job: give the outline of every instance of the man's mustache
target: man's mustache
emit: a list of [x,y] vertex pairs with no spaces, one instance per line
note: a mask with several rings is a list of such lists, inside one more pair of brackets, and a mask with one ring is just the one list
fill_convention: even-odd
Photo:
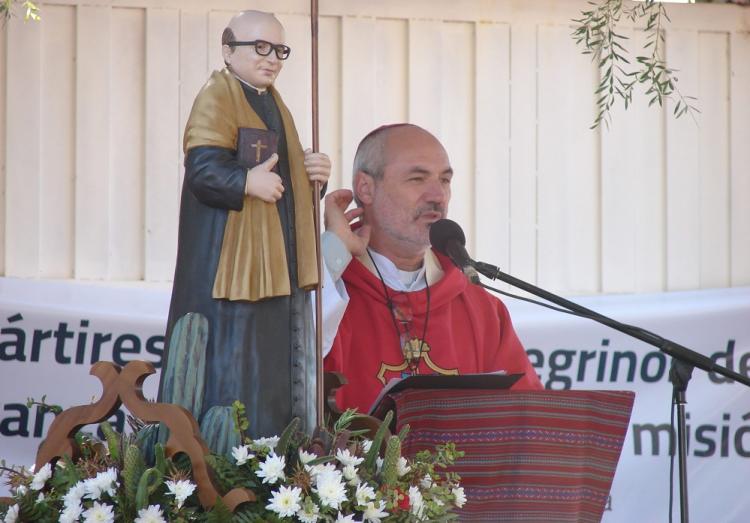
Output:
[[415,212],[413,216],[414,220],[418,219],[424,214],[431,212],[438,212],[444,218],[446,214],[445,210],[445,206],[439,203],[431,203],[418,208]]

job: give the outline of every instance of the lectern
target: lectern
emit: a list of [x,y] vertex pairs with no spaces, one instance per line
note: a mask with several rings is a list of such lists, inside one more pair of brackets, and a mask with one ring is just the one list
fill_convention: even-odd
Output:
[[489,389],[423,389],[406,387],[398,392],[384,395],[374,414],[395,410],[395,431],[407,423],[412,427],[401,450],[407,457],[442,443],[453,442],[466,454],[452,470],[460,474],[468,500],[459,517],[460,521],[524,521],[566,523],[599,522],[602,517],[628,426],[635,393],[623,391],[520,391]]

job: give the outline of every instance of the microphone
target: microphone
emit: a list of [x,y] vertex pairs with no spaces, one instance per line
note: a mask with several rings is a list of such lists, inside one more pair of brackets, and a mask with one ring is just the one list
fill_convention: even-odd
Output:
[[479,275],[474,267],[474,262],[468,254],[465,248],[466,239],[464,233],[459,225],[454,221],[447,219],[440,219],[431,225],[430,230],[430,241],[433,247],[436,251],[449,257],[454,264],[465,274],[472,283],[479,284]]

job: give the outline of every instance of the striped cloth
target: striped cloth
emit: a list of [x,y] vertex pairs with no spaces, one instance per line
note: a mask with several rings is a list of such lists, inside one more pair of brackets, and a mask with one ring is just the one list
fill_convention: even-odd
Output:
[[412,389],[391,395],[395,405],[397,430],[409,423],[411,430],[402,448],[405,456],[413,456],[420,450],[431,449],[438,444],[453,442],[467,454],[451,470],[461,475],[468,500],[460,514],[460,521],[492,521],[576,523],[597,522],[601,520],[628,425],[634,398],[633,392],[586,391],[428,390]]

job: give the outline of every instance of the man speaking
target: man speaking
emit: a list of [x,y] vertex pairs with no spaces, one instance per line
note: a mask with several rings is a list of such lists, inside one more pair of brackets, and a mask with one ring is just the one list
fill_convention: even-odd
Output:
[[[542,385],[513,328],[507,309],[501,301],[474,284],[445,257],[430,249],[430,225],[446,216],[451,193],[451,182],[454,175],[445,149],[432,134],[413,124],[395,124],[381,127],[371,132],[361,142],[354,158],[352,191],[343,189],[330,193],[325,200],[325,232],[322,239],[322,250],[329,280],[323,291],[325,370],[342,372],[350,383],[339,390],[337,398],[340,408],[356,407],[360,412],[367,412],[381,389],[391,378],[419,374],[464,374],[502,371],[524,374],[513,389],[541,389]],[[358,208],[345,211],[354,198]]]

